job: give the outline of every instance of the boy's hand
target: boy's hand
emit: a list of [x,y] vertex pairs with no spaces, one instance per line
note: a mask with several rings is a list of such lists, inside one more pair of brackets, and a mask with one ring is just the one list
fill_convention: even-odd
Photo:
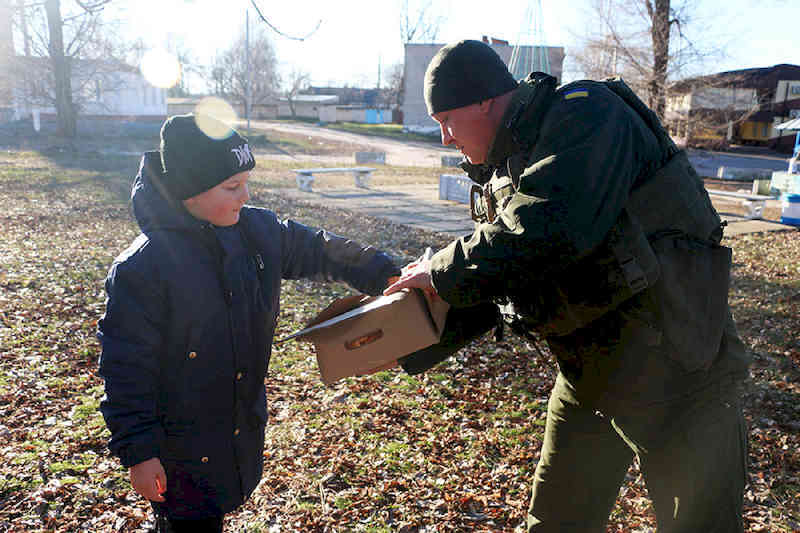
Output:
[[159,459],[154,457],[130,467],[129,472],[131,484],[136,492],[148,500],[159,502],[164,502],[165,498],[161,494],[166,491],[166,473]]

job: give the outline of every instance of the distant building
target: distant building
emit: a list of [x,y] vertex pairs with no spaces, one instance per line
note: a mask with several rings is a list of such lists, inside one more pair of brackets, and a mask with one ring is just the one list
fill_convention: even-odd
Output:
[[300,92],[301,94],[318,95],[337,95],[339,105],[359,105],[374,108],[382,107],[391,99],[391,90],[387,88],[380,88],[334,87],[322,87],[312,86]]
[[[419,43],[405,43],[405,56],[402,100],[400,104],[404,125],[418,128],[431,127],[437,127],[436,123],[428,114],[423,95],[424,74],[430,61],[438,50],[445,45],[440,43],[423,44]],[[544,48],[548,56],[552,75],[561,82],[565,55],[563,47],[531,47],[522,48]],[[492,39],[489,43],[508,66],[514,47],[506,41]]]
[[[171,97],[167,99],[167,112],[169,116],[183,114],[194,113],[198,105],[205,97],[196,96],[190,97]],[[265,103],[253,104],[250,110],[250,118],[256,120],[265,120],[276,119],[278,115],[278,102],[267,102]],[[238,119],[246,119],[246,113],[243,104],[229,102],[223,98],[233,109]]]
[[334,122],[383,123],[392,123],[395,105],[392,105],[393,91],[389,88],[322,87],[312,86],[302,92],[302,96],[336,96],[339,100],[334,104],[327,102],[317,107],[318,119],[322,122]]
[[768,146],[781,151],[790,151],[794,141],[793,135],[774,128],[779,124],[800,115],[800,65],[780,64],[770,67],[729,71],[679,81],[670,87],[665,114],[665,122],[671,134],[679,141],[688,145],[713,147],[727,143],[736,143]]
[[385,108],[371,107],[364,105],[328,105],[319,107],[319,120],[322,122],[350,122],[374,124],[392,123],[392,109]]
[[[338,104],[338,96],[334,95],[318,95],[298,94],[293,97],[291,106],[288,98],[282,96],[278,102],[278,116],[285,117],[289,117],[294,116],[303,118],[320,119],[320,108]],[[292,105],[294,108],[294,115],[292,112]]]
[[[135,68],[125,64],[88,61],[72,61],[72,79],[73,101],[81,117],[109,118],[130,120],[151,119],[163,119],[167,114],[166,90],[152,86]],[[36,113],[43,117],[54,117],[56,113],[53,101],[49,58],[16,56],[12,67],[17,81],[10,90],[14,119],[21,119]]]

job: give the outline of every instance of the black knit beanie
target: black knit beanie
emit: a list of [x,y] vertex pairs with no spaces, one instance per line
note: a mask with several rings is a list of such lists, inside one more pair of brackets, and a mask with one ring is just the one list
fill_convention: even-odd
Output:
[[428,65],[424,80],[424,95],[429,114],[441,112],[466,106],[504,94],[515,89],[518,85],[501,58],[489,45],[477,40],[464,40],[459,42],[447,45],[440,49]]
[[241,136],[234,130],[218,120],[206,115],[187,114],[169,117],[162,125],[160,151],[164,173],[160,178],[161,183],[173,200],[184,200],[212,188],[235,174],[255,168],[255,161],[245,138]]

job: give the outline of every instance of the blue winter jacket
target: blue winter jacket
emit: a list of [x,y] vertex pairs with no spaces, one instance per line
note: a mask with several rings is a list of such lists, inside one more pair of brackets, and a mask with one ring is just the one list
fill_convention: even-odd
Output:
[[287,220],[280,220],[269,210],[244,206],[237,225],[221,229],[194,218],[179,204],[171,204],[155,187],[150,177],[161,170],[158,152],[145,153],[132,192],[133,209],[142,233],[113,263],[106,280],[107,306],[97,332],[102,348],[98,371],[105,380],[106,395],[100,408],[111,433],[109,448],[128,467],[158,456],[167,472],[166,509],[174,518],[199,518],[228,512],[244,502],[262,476],[264,435],[267,416],[264,384],[278,312],[281,279],[306,278],[323,281],[344,281],[363,293],[378,294],[386,286],[387,278],[399,272],[387,255],[349,240]]

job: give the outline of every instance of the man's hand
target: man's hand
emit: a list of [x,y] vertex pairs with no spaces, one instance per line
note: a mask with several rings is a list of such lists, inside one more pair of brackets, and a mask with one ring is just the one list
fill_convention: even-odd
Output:
[[161,494],[166,491],[166,473],[159,459],[154,457],[130,467],[129,472],[130,480],[131,484],[136,492],[148,500],[159,502],[164,502],[165,498]]
[[384,295],[388,295],[406,288],[420,288],[431,296],[436,296],[436,291],[432,284],[430,272],[432,251],[428,248],[423,256],[405,266],[401,270],[401,275],[399,279],[384,290]]

